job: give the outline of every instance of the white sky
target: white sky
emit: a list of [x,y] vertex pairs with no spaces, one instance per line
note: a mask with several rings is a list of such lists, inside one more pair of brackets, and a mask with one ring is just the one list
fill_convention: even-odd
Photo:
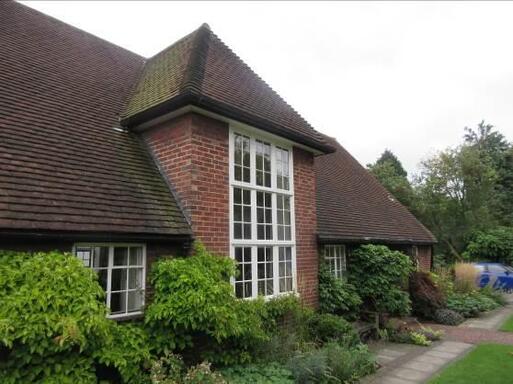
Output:
[[374,161],[385,148],[392,149],[410,172],[415,170],[420,160],[440,149],[458,144],[461,140],[464,126],[475,126],[482,119],[495,125],[509,140],[513,140],[513,2],[455,2],[451,3],[419,2],[280,2],[53,2],[39,1],[25,4],[145,56],[151,56],[198,27],[202,22],[208,22],[214,32],[318,130],[335,137],[363,164]]

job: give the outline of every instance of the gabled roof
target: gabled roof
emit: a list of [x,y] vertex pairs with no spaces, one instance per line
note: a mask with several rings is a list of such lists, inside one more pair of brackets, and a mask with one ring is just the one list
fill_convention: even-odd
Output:
[[435,238],[405,207],[392,197],[388,191],[335,140],[331,138],[331,143],[336,149],[336,153],[320,156],[315,159],[315,166],[317,181],[317,207],[318,235],[321,241],[354,241],[416,244],[432,244],[436,242]]
[[15,2],[0,2],[0,230],[78,231],[159,235],[189,235],[191,231],[173,196],[145,148],[134,134],[124,131],[118,123],[118,116],[134,83],[139,77],[144,61],[142,57]]
[[122,124],[128,126],[137,125],[185,105],[192,104],[285,137],[324,152],[332,152],[333,148],[327,144],[322,136],[231,50],[205,24],[195,31],[146,61],[143,72],[122,115]]

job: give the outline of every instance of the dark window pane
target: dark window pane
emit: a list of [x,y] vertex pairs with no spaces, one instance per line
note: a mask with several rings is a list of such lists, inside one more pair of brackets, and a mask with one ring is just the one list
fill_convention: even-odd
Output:
[[265,222],[264,217],[264,210],[261,208],[257,208],[257,222],[259,223],[263,223]]
[[126,247],[115,247],[114,250],[114,264],[115,266],[119,266],[128,265],[128,248]]
[[244,239],[251,239],[251,225],[249,224],[245,224],[244,227]]
[[250,205],[251,203],[251,194],[249,190],[243,190],[243,203],[246,205]]
[[114,269],[112,270],[111,281],[111,291],[126,290],[127,288],[127,270],[125,269]]
[[111,310],[111,314],[115,314],[124,313],[126,312],[126,292],[121,292],[119,293],[112,293],[111,296],[111,300],[110,304]]
[[129,251],[130,253],[130,265],[133,266],[138,265],[142,265],[143,263],[143,251],[142,247],[131,247]]
[[265,240],[264,226],[262,225],[258,225],[257,228],[257,239],[261,240]]
[[260,262],[265,261],[265,248],[258,248],[258,261]]
[[240,188],[234,188],[234,203],[237,204],[241,204],[242,201],[241,198],[242,193]]
[[273,264],[270,262],[266,264],[266,276],[268,277],[272,277],[273,275]]
[[108,270],[107,269],[103,269],[97,271],[99,283],[101,287],[102,287],[104,291],[107,291],[108,274]]
[[252,283],[250,282],[245,282],[244,285],[245,297],[251,297],[252,295]]
[[240,205],[236,205],[235,207],[234,205],[234,221],[242,221],[242,207]]
[[273,285],[273,281],[274,280],[271,279],[267,280],[267,295],[272,295],[274,290]]
[[252,249],[249,247],[245,247],[244,250],[244,261],[249,263],[250,261],[251,263],[252,259],[251,255]]
[[263,185],[263,176],[262,172],[257,171],[256,174],[256,184],[260,186]]
[[264,204],[264,193],[260,192],[257,192],[257,206],[263,206]]
[[243,251],[242,248],[238,247],[236,247],[235,250],[235,260],[239,262],[242,262],[242,255]]
[[243,171],[243,181],[246,182],[250,182],[250,169],[248,168],[244,168]]
[[244,206],[244,211],[243,209],[244,215],[244,219],[243,221],[247,222],[251,222],[251,207],[249,206]]
[[94,247],[93,267],[99,268],[104,267],[108,267],[109,251],[109,247]]
[[265,278],[265,264],[263,263],[259,263],[258,266],[258,278],[261,279]]
[[266,233],[265,238],[268,240],[272,240],[272,227],[271,225],[267,225],[266,228]]
[[258,294],[261,295],[266,295],[265,286],[265,281],[259,281],[258,284]]
[[243,298],[244,297],[243,292],[243,284],[241,283],[236,283],[235,285],[235,289],[236,297],[241,298]]
[[234,223],[234,238],[237,239],[241,239],[242,237],[242,224],[238,223]]

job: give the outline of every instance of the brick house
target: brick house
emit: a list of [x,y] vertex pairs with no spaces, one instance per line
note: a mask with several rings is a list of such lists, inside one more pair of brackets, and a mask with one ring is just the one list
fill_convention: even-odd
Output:
[[0,248],[27,251],[59,250],[73,253],[98,272],[113,318],[140,315],[148,289],[148,271],[157,257],[188,255],[192,240],[200,240],[212,251],[235,258],[240,272],[233,285],[237,297],[275,296],[296,290],[308,304],[316,306],[319,255],[324,255],[337,276],[345,270],[345,252],[360,243],[384,243],[415,256],[423,268],[430,268],[433,236],[338,144],[315,130],[237,56],[205,25],[148,59],[15,2],[1,2],[0,7]]

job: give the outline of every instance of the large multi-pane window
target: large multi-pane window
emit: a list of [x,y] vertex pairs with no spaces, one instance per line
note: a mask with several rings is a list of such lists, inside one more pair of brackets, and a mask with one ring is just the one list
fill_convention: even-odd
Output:
[[344,245],[324,245],[324,260],[328,266],[331,273],[337,278],[341,278],[345,275],[347,267],[346,266],[346,250]]
[[292,163],[292,151],[285,145],[277,145],[271,140],[244,133],[232,132],[230,138],[231,232],[231,254],[238,264],[238,271],[234,284],[237,297],[246,298],[277,295],[295,290],[295,249],[293,196]]
[[75,255],[83,262],[84,266],[91,268],[97,272],[100,284],[106,293],[106,303],[110,310],[110,317],[120,317],[140,313],[144,305],[145,277],[145,247],[142,245],[129,245],[79,244],[74,247]]

